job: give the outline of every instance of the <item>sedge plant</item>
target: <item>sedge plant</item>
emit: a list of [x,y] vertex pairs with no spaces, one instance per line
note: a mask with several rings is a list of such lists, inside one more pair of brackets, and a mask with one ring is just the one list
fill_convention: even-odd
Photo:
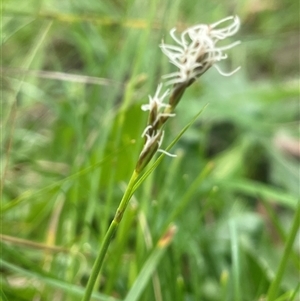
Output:
[[[135,185],[148,164],[158,151],[170,156],[175,157],[176,156],[161,148],[164,136],[164,127],[167,120],[176,116],[175,109],[182,97],[186,89],[190,86],[211,67],[215,67],[220,74],[225,76],[229,76],[236,72],[239,68],[229,73],[225,73],[218,67],[217,63],[227,58],[225,51],[232,48],[240,43],[239,41],[223,46],[217,46],[218,42],[234,35],[238,30],[240,26],[240,19],[236,16],[231,16],[209,25],[201,24],[190,27],[183,31],[179,37],[175,35],[176,29],[170,30],[170,34],[176,45],[170,45],[163,42],[160,46],[163,53],[167,56],[169,60],[178,70],[162,77],[163,82],[159,83],[154,96],[149,96],[149,103],[142,105],[142,111],[148,111],[148,122],[142,134],[142,138],[144,138],[144,144],[137,161],[136,165],[123,196],[116,211],[113,219],[106,233],[91,272],[82,301],[89,301],[95,284],[100,272],[110,243],[123,217],[125,211],[135,188]],[[232,24],[222,27],[220,26],[230,21]],[[168,102],[164,101],[168,98]]]

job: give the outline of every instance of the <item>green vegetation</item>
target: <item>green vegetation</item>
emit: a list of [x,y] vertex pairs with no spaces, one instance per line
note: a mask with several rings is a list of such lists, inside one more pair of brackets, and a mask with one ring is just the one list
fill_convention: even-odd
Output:
[[82,299],[93,265],[104,237],[133,172],[144,141],[141,137],[147,123],[147,115],[140,106],[148,102],[148,94],[153,95],[162,76],[175,70],[158,46],[162,39],[170,43],[169,30],[175,26],[180,31],[194,24],[212,23],[232,14],[238,14],[242,24],[236,38],[243,42],[230,51],[228,60],[221,64],[222,70],[230,71],[241,65],[241,70],[230,77],[222,77],[213,67],[187,90],[176,109],[176,117],[168,121],[162,148],[178,155],[174,158],[159,154],[150,162],[137,184],[122,221],[110,245],[91,300],[114,301],[300,301],[299,184],[299,44],[299,4],[294,0],[242,1],[233,2],[219,1],[108,1],[4,0],[2,4],[1,131],[1,218],[0,299],[6,301],[74,301]]

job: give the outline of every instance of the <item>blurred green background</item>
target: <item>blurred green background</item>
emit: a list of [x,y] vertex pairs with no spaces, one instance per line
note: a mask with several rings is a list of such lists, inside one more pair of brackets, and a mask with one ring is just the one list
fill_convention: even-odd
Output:
[[[109,251],[92,300],[193,301],[226,301],[299,300],[299,235],[295,237],[295,217],[299,196],[299,2],[292,0],[186,1],[110,1],[4,0],[2,4],[1,67],[1,293],[2,300],[80,300],[98,249],[128,182],[143,144],[141,136],[146,124],[147,114],[141,110],[141,105],[148,102],[148,95],[154,95],[161,76],[174,70],[158,46],[163,38],[169,44],[169,30],[176,26],[179,31],[199,23],[212,23],[230,15],[239,15],[242,29],[228,43],[241,39],[241,44],[228,52],[229,59],[220,66],[224,70],[232,70],[241,65],[241,70],[230,77],[222,77],[213,67],[187,90],[176,111],[176,117],[167,123],[163,149],[173,140],[196,113],[205,107],[201,115],[171,150],[178,158],[166,157],[135,193]],[[176,224],[177,230],[169,246],[160,250],[156,244],[170,224]]]

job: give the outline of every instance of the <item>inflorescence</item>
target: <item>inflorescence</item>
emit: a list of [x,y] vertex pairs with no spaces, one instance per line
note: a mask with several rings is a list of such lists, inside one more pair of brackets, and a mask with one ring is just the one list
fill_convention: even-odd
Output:
[[[159,83],[154,97],[149,96],[149,103],[142,105],[142,111],[149,111],[148,123],[142,135],[146,139],[137,164],[136,169],[139,172],[146,166],[157,151],[161,151],[169,155],[174,156],[160,149],[164,134],[162,128],[165,122],[171,117],[175,116],[174,109],[179,102],[186,88],[211,67],[215,67],[220,74],[224,76],[230,76],[240,69],[238,68],[229,73],[225,73],[218,67],[217,63],[227,58],[225,51],[234,47],[241,42],[237,41],[225,46],[217,46],[218,42],[234,35],[238,30],[240,26],[240,19],[236,16],[230,16],[210,25],[202,24],[190,27],[181,33],[180,38],[175,35],[176,29],[174,28],[170,31],[170,35],[177,45],[168,45],[163,42],[160,46],[161,50],[168,58],[171,64],[175,65],[178,69],[174,72],[163,76],[162,78],[167,80],[165,86],[172,86],[172,90],[168,89],[163,93],[160,93],[164,84]],[[232,19],[232,23],[226,27],[219,28],[220,25]],[[169,96],[169,103],[164,103],[164,99]]]

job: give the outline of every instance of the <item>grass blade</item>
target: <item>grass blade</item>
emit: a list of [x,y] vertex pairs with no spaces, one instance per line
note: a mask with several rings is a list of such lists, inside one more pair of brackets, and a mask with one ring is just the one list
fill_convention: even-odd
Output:
[[170,226],[168,230],[158,242],[155,248],[144,265],[131,289],[128,293],[124,301],[135,301],[139,298],[159,263],[166,249],[171,242],[173,238],[176,231],[176,226]]

